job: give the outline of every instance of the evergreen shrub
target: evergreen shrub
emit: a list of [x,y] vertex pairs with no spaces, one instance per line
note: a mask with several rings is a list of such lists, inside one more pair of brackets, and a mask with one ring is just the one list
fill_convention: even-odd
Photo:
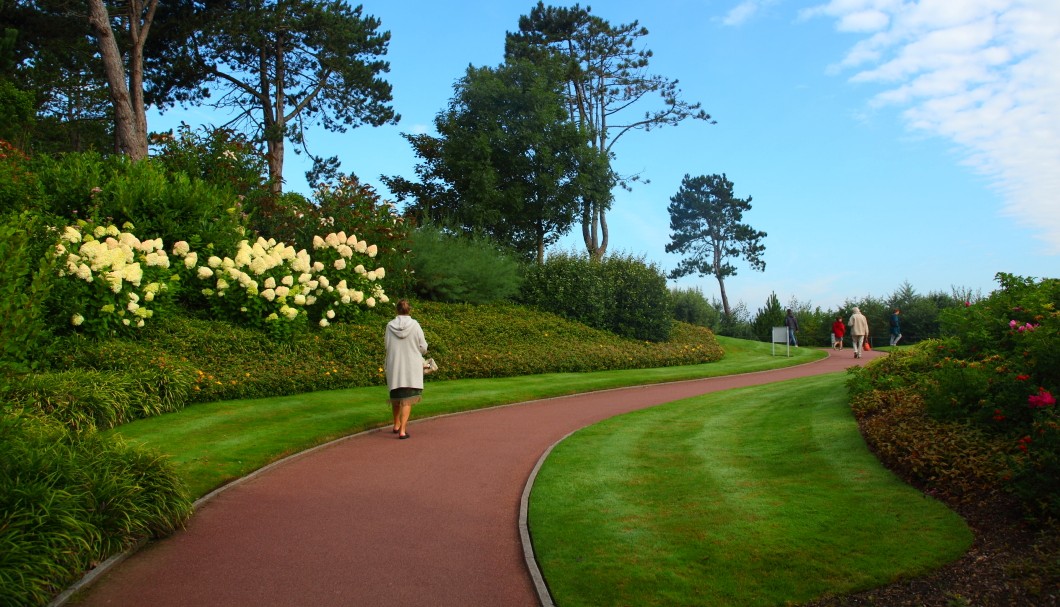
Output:
[[419,227],[412,233],[411,246],[411,265],[415,292],[418,297],[433,301],[456,303],[484,304],[508,300],[518,294],[522,280],[522,270],[518,260],[512,255],[502,250],[487,240],[448,234],[433,225]]

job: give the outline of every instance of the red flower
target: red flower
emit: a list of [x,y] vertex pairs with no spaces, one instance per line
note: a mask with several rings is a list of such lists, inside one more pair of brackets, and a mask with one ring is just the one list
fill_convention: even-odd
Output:
[[1016,379],[1019,381],[1024,381],[1029,380],[1030,376],[1026,374],[1019,374],[1021,375],[1017,375]]
[[1037,394],[1029,396],[1028,399],[1029,405],[1033,408],[1043,408],[1055,405],[1055,397],[1048,391],[1040,387]]

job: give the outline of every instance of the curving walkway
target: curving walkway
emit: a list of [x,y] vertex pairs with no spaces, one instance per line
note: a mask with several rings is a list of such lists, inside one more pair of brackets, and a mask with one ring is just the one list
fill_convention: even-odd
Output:
[[[419,421],[410,427],[410,440],[398,441],[388,428],[355,435],[282,462],[225,489],[199,505],[186,530],[146,546],[114,567],[65,604],[93,606],[417,606],[532,606],[541,604],[524,556],[519,527],[521,494],[541,455],[570,432],[621,413],[711,392],[837,371],[883,355],[873,350],[857,361],[849,348],[820,361],[773,371],[605,391],[532,402]],[[429,388],[422,406],[429,406]]]

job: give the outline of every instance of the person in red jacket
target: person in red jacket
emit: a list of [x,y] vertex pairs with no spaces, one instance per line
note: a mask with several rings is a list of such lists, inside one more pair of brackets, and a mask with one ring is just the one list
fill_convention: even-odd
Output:
[[843,344],[843,338],[846,332],[846,328],[841,317],[837,317],[832,326],[832,346],[834,350],[842,350]]

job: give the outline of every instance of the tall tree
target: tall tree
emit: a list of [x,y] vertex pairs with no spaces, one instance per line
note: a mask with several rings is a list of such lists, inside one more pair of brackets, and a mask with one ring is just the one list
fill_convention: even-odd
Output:
[[736,268],[730,260],[742,258],[755,270],[764,271],[765,263],[762,259],[765,247],[762,241],[766,236],[765,232],[758,231],[743,222],[743,213],[751,209],[751,197],[740,199],[733,196],[733,184],[724,174],[694,177],[685,174],[679,191],[671,198],[668,208],[670,215],[671,242],[665,246],[666,252],[687,255],[670,274],[670,278],[677,278],[695,273],[701,276],[713,275],[718,279],[725,316],[730,316],[731,312],[725,288],[725,278],[736,275]]
[[[159,0],[127,0],[112,16],[102,0],[88,0],[88,21],[99,48],[104,70],[109,87],[115,122],[115,142],[117,150],[135,160],[146,158],[148,151],[146,109],[144,101],[144,49]],[[112,20],[128,38],[127,47],[123,50],[119,48]]]
[[526,256],[543,262],[545,249],[573,227],[578,207],[578,194],[601,169],[595,151],[588,146],[584,134],[568,119],[563,90],[563,80],[555,64],[516,60],[494,68],[468,68],[466,75],[458,82],[447,109],[437,115],[435,122],[439,137],[407,136],[425,162],[416,168],[423,183],[415,185],[395,177],[387,182],[393,188],[429,199],[429,219],[469,233],[480,232]]
[[[589,6],[583,9],[577,4],[570,8],[547,7],[540,0],[528,15],[520,18],[518,32],[507,34],[506,56],[510,58],[523,57],[536,61],[545,56],[558,57],[566,67],[567,96],[571,117],[588,136],[590,144],[602,158],[610,162],[615,144],[626,133],[638,130],[648,131],[666,125],[675,125],[690,117],[714,123],[698,103],[689,103],[681,99],[678,81],[647,73],[652,51],[640,48],[640,39],[649,34],[637,21],[616,26],[592,14]],[[611,186],[616,183],[624,186],[637,177],[609,174],[610,179],[584,191],[581,202],[582,235],[587,252],[595,258],[603,257],[608,247],[607,213],[613,198]],[[641,101],[658,94],[658,104],[642,111]]]
[[[282,191],[285,142],[287,138],[307,152],[304,128],[318,122],[329,131],[342,132],[363,124],[378,126],[400,120],[390,105],[393,87],[379,75],[389,71],[389,64],[381,59],[387,52],[390,32],[379,32],[380,20],[363,14],[362,6],[351,8],[342,0],[207,0],[201,34],[193,37],[193,42],[184,59],[189,62],[180,72],[185,75],[200,73],[211,83],[220,84],[224,92],[214,103],[219,107],[236,108],[236,118],[229,124],[247,125],[264,145],[275,192]],[[209,89],[185,80],[169,83],[183,92],[182,102],[210,95]],[[317,170],[336,167],[338,159],[314,157]]]

